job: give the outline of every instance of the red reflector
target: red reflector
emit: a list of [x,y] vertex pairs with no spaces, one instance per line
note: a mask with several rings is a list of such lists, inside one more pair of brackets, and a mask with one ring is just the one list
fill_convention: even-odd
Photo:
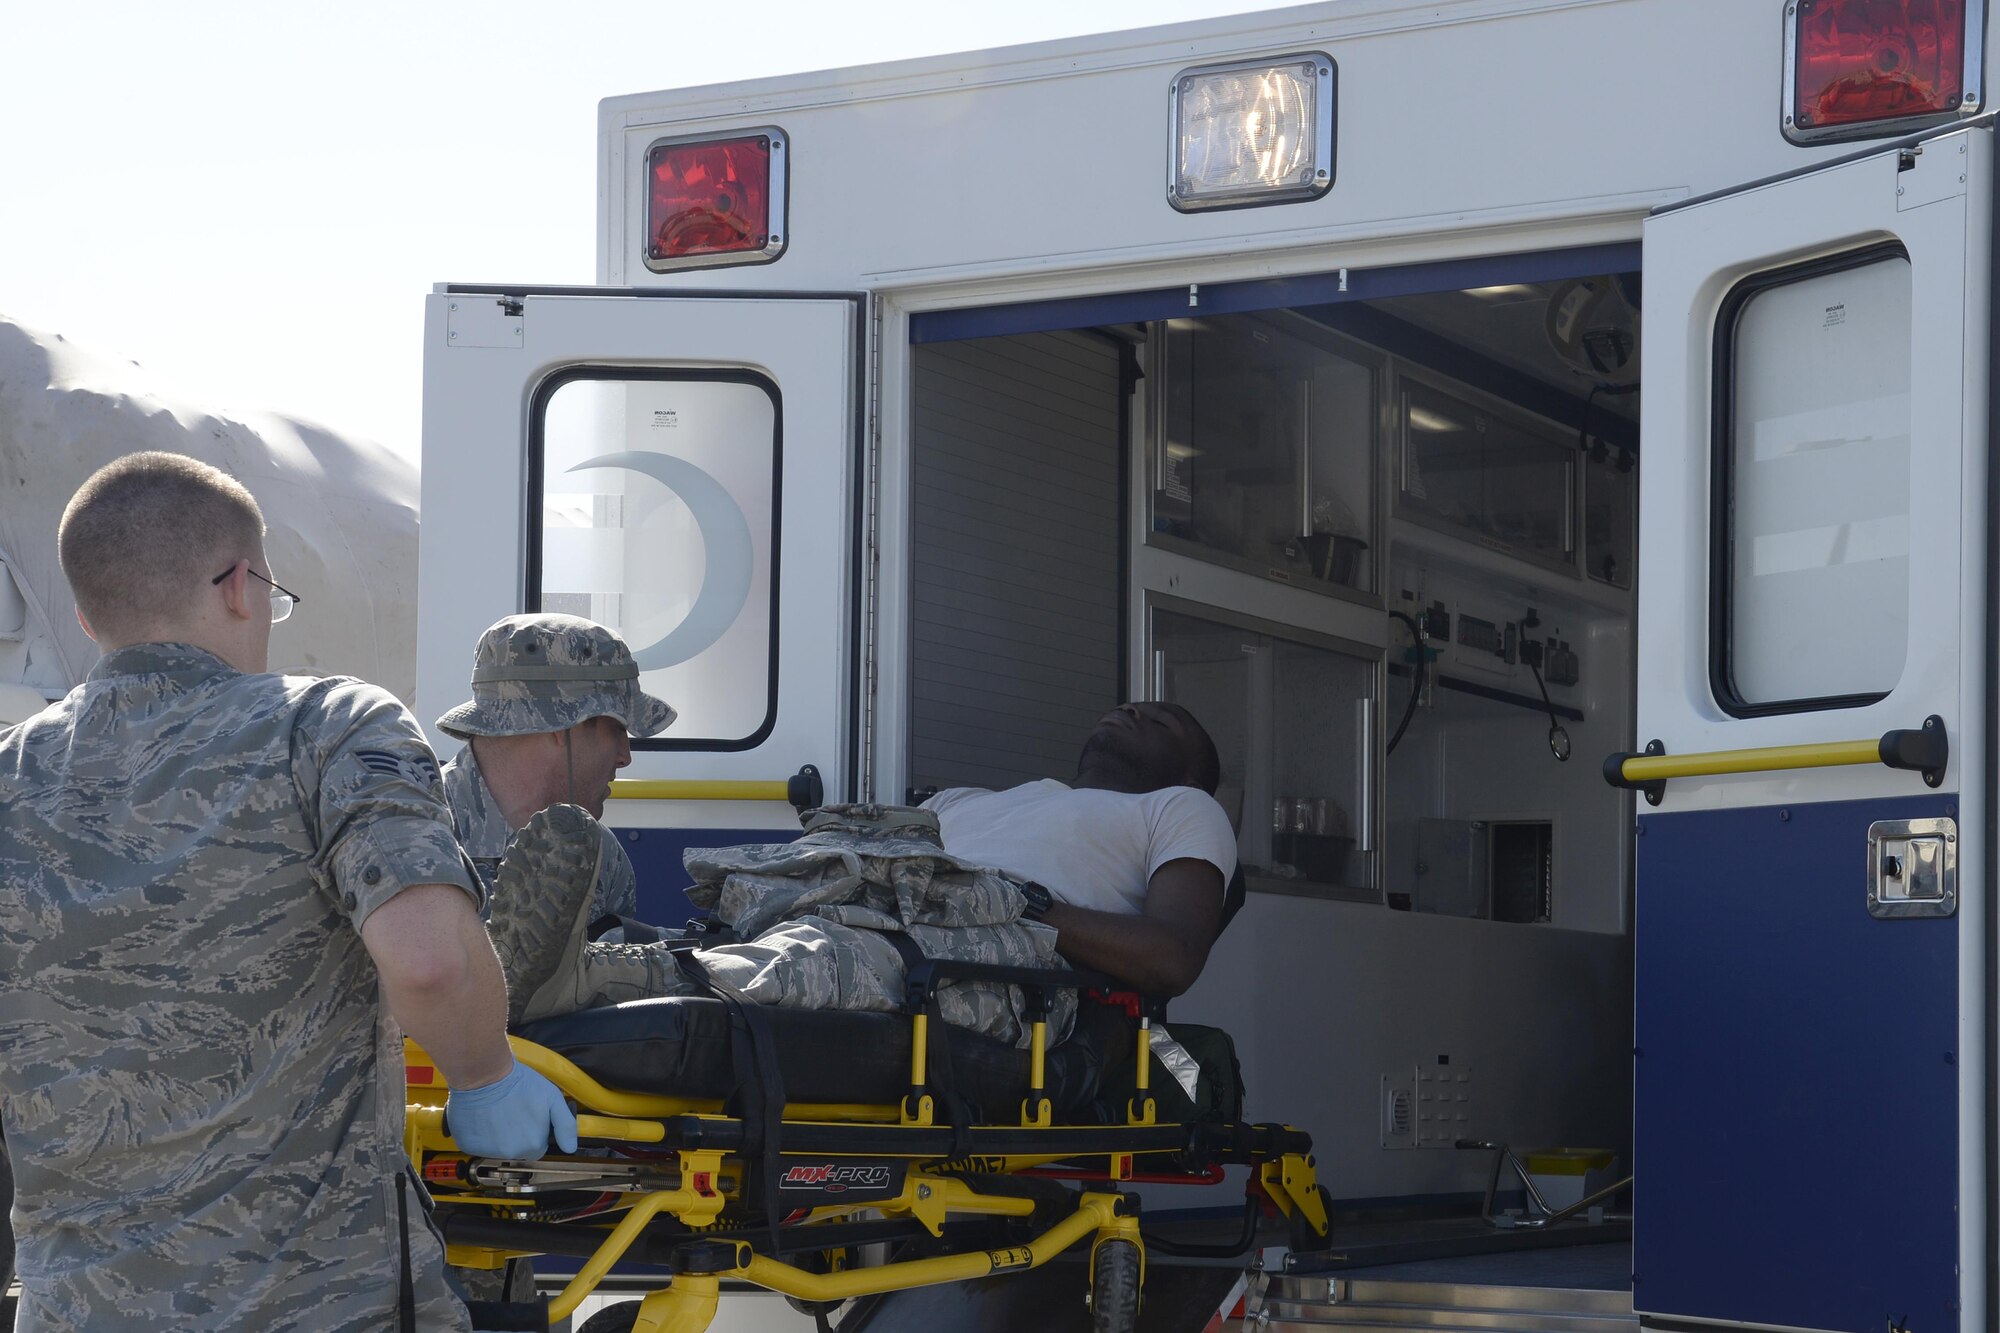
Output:
[[435,1068],[430,1066],[406,1065],[406,1083],[414,1085],[432,1085],[435,1081]]
[[777,238],[771,235],[772,139],[765,134],[717,141],[658,144],[649,153],[648,258],[655,262],[701,256],[765,251]]
[[1793,113],[1798,127],[1805,132],[1884,121],[1946,115],[1958,111],[1965,93],[1967,0],[1799,0]]

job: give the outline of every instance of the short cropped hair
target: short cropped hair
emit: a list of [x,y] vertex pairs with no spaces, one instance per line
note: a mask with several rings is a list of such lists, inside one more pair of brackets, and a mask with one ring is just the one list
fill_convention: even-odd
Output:
[[1163,701],[1159,706],[1176,716],[1188,732],[1191,744],[1185,757],[1188,764],[1189,785],[1197,787],[1212,796],[1220,785],[1221,767],[1218,749],[1210,736],[1190,711],[1181,705]]
[[174,452],[152,451],[128,454],[99,469],[75,492],[64,513],[58,533],[59,561],[79,609],[95,630],[112,635],[172,620],[188,612],[202,588],[229,561],[252,557],[261,551],[266,524],[256,500],[240,482],[207,463]]

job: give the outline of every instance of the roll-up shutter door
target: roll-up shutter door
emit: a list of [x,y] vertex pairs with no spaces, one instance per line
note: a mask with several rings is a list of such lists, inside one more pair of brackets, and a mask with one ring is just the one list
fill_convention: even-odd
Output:
[[1007,786],[1043,777],[1072,778],[1080,743],[1097,717],[1121,701],[1123,575],[1120,348],[1096,334],[1046,333],[933,344],[914,348],[912,701],[909,769],[912,786]]

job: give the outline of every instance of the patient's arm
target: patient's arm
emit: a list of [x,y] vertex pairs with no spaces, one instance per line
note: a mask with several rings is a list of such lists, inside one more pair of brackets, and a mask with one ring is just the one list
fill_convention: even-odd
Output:
[[1163,863],[1149,881],[1144,914],[1137,917],[1053,903],[1042,920],[1059,931],[1057,947],[1065,959],[1078,967],[1105,972],[1149,996],[1167,999],[1185,992],[1200,974],[1222,920],[1224,888],[1221,872],[1206,860],[1183,858]]

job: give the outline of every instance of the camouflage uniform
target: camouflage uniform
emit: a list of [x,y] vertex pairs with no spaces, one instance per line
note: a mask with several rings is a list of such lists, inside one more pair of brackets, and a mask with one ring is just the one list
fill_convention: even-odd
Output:
[[356,680],[245,675],[190,645],[142,644],[110,652],[67,698],[0,738],[0,1113],[18,1182],[19,1330],[301,1328],[375,1333],[397,1327],[406,1246],[419,1328],[466,1330],[467,1318],[444,1284],[442,1252],[402,1150],[402,1054],[358,928],[369,914],[410,884],[456,884],[477,901],[480,890],[452,836],[434,759],[409,713],[386,692]]
[[674,721],[674,709],[638,688],[639,669],[627,646],[613,631],[586,619],[554,613],[532,613],[505,617],[483,633],[476,648],[472,680],[473,699],[445,713],[436,725],[454,738],[523,735],[564,730],[600,715],[618,718],[634,736],[654,736]]
[[[439,729],[468,743],[445,768],[444,781],[458,836],[491,893],[497,869],[513,833],[487,785],[469,741],[475,736],[508,736],[562,731],[598,716],[615,717],[635,736],[653,736],[671,724],[676,714],[668,704],[638,689],[638,668],[626,644],[609,629],[578,617],[551,613],[533,613],[506,617],[483,633],[476,647],[472,678],[473,699],[440,717]],[[609,830],[602,830],[603,847],[590,907],[591,916],[636,917],[636,885],[629,857]]]
[[[712,976],[758,1003],[805,1008],[894,1011],[904,1000],[904,962],[889,936],[903,934],[927,957],[1045,968],[1066,966],[1054,949],[1056,930],[1021,916],[1025,902],[1015,881],[948,856],[937,842],[937,818],[925,811],[876,807],[832,807],[808,820],[806,834],[795,842],[688,851],[684,862],[696,882],[687,895],[747,941],[699,949],[696,956]],[[544,920],[514,948],[520,1021],[651,996],[704,993],[701,987],[679,973],[665,944],[582,943],[577,921],[593,851],[588,823],[577,810],[558,833],[531,822],[511,855],[552,867],[541,879],[567,888],[567,902],[543,899]],[[941,986],[937,1000],[943,1020],[1009,1043],[1026,1044],[1025,1001],[1018,988],[981,981]],[[1074,996],[1063,995],[1049,1021],[1059,1040],[1073,1018]]]
[[[1039,968],[1067,967],[1055,950],[1056,929],[1021,916],[1025,904],[1018,884],[996,871],[961,862],[941,849],[935,818],[926,812],[878,807],[829,807],[808,820],[806,834],[792,843],[689,850],[684,863],[695,882],[687,897],[751,942],[700,951],[711,972],[758,1002],[800,1007],[895,1011],[903,1004],[905,967],[888,935],[905,934],[925,957]],[[1030,1035],[1021,989],[989,982],[955,982],[938,989],[939,1015],[947,1022],[1025,1048]],[[1048,1018],[1054,1041],[1067,1034],[1074,1015],[1075,994],[1063,991]]]
[[[628,648],[613,631],[584,619],[551,612],[505,617],[482,634],[476,646],[471,683],[473,699],[440,717],[439,729],[467,743],[444,768],[443,781],[457,836],[479,873],[489,901],[489,921],[497,919],[496,940],[504,946],[526,922],[511,919],[523,905],[509,898],[497,873],[514,834],[482,774],[471,740],[474,736],[504,736],[558,732],[599,716],[616,717],[633,735],[650,736],[670,725],[674,709],[637,688],[638,668]],[[600,844],[588,907],[589,919],[637,916],[636,877],[629,858],[613,832],[592,821]],[[510,1286],[497,1270],[453,1269],[470,1299],[532,1298],[532,1268],[520,1262]],[[602,938],[620,941],[623,933],[615,927]]]
[[[443,784],[458,839],[480,876],[488,896],[489,912],[500,900],[495,891],[495,877],[514,831],[508,825],[479,768],[474,751],[468,743],[443,769]],[[590,916],[593,921],[604,916],[636,918],[636,878],[629,857],[612,832],[599,826],[603,847],[591,896]]]

